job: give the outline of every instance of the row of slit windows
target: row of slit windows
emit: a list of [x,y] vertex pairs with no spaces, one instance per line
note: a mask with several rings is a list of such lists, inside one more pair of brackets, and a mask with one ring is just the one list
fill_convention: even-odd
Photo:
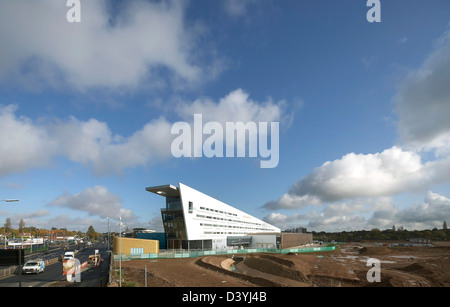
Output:
[[247,227],[239,226],[222,225],[216,224],[210,224],[200,223],[200,226],[218,227],[227,228],[239,229],[252,230],[271,231],[272,231],[272,229],[260,228]]
[[247,234],[244,232],[209,232],[205,231],[204,234]]
[[[248,230],[268,231],[272,231],[273,229],[262,228],[254,227],[234,226],[224,225],[212,224],[200,223],[200,226],[218,227]],[[258,226],[263,226],[263,224],[259,223],[243,221],[239,220],[210,216],[203,215],[197,214],[196,217],[200,218],[204,218],[224,221],[233,222],[244,224],[248,224]],[[203,210],[222,214],[226,214],[232,216],[237,216],[237,214],[219,210],[207,208],[201,206],[200,209]],[[247,232],[226,232],[214,231],[216,232],[208,231],[204,231],[204,234],[244,234]],[[192,212],[194,208],[193,207],[193,202],[189,201],[189,211]]]
[[[213,212],[219,213],[226,214],[234,216],[238,216],[236,215],[238,214],[232,213],[227,212],[214,209],[207,208],[203,207],[200,207],[200,209]],[[191,204],[193,202],[190,202],[190,206]]]
[[205,218],[219,220],[233,222],[244,224],[256,225],[257,226],[262,226],[262,224],[258,223],[243,221],[231,219],[223,218],[218,217],[210,216],[201,215],[197,214],[196,217],[201,218]]

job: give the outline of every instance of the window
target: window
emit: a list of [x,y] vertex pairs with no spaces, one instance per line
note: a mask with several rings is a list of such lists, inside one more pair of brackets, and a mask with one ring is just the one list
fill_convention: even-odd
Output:
[[133,255],[140,255],[144,253],[144,248],[131,248],[130,252],[132,256]]
[[193,209],[193,202],[189,201],[189,213],[192,213]]

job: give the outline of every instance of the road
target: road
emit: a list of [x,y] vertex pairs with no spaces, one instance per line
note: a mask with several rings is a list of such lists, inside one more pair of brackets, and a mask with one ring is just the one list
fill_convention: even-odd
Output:
[[[19,287],[19,282],[21,287],[96,287],[101,286],[101,281],[105,282],[107,277],[109,266],[109,257],[106,246],[98,244],[91,247],[83,248],[79,246],[80,250],[76,253],[75,257],[82,263],[87,262],[89,255],[94,255],[96,248],[99,252],[104,261],[100,267],[95,268],[89,265],[88,265],[81,269],[81,283],[72,283],[68,282],[66,276],[63,275],[62,262],[59,261],[55,263],[47,265],[43,273],[35,274],[20,275],[16,274],[0,279],[0,287]],[[34,254],[25,260],[39,258],[46,260],[57,257],[67,251],[74,251],[78,247],[74,245],[65,250],[61,249],[53,250],[46,254]]]

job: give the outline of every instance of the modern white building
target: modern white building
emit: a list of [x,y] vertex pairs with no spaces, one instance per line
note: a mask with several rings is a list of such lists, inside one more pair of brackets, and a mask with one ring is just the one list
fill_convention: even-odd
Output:
[[206,250],[225,249],[232,246],[247,245],[251,244],[251,237],[247,234],[254,233],[280,233],[280,229],[246,213],[198,191],[183,184],[180,182],[178,187],[170,185],[147,187],[146,190],[166,198],[166,207],[161,209],[162,219],[166,236],[167,244],[167,249],[197,249]]

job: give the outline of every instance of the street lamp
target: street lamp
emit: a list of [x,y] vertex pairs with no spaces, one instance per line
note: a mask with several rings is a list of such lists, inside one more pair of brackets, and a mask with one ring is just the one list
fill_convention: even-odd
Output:
[[121,241],[121,235],[122,219],[123,218],[119,217],[119,277],[120,275],[119,282],[119,287],[122,287],[122,258]]

